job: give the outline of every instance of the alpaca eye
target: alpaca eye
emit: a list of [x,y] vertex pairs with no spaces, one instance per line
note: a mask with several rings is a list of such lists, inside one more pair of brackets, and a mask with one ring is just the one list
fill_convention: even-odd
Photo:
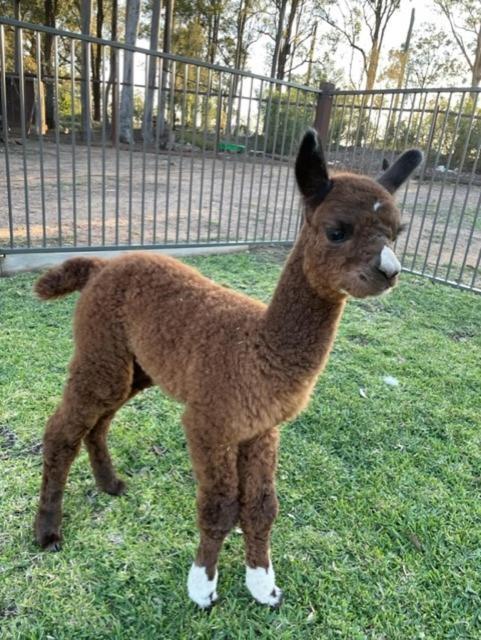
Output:
[[347,226],[343,225],[344,226],[333,228],[326,228],[326,235],[329,241],[335,243],[341,243],[348,239],[351,234],[351,230]]

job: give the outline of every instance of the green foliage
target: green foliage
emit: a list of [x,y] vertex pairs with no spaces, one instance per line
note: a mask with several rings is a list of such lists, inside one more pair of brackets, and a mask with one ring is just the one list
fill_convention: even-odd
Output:
[[267,153],[271,154],[288,155],[290,148],[295,149],[303,131],[312,124],[316,101],[316,94],[311,94],[294,89],[272,91],[271,95],[265,94],[260,108],[263,122],[263,137]]
[[[115,418],[109,441],[116,467],[129,483],[128,494],[116,499],[96,491],[85,451],[73,465],[66,491],[63,550],[57,554],[41,553],[32,541],[32,527],[41,471],[40,439],[45,422],[58,403],[72,351],[71,322],[75,296],[46,305],[32,296],[33,274],[0,279],[2,326],[0,334],[0,516],[0,637],[4,640],[92,640],[211,638],[215,640],[265,638],[269,640],[410,639],[477,640],[481,634],[479,579],[481,539],[479,396],[481,374],[479,366],[481,297],[406,276],[390,297],[349,302],[328,367],[317,385],[309,408],[292,424],[283,428],[278,478],[281,511],[274,531],[272,552],[279,583],[285,590],[285,603],[275,612],[253,603],[244,588],[242,538],[231,534],[220,559],[220,603],[207,615],[188,601],[184,581],[198,541],[195,525],[195,488],[180,422],[181,408],[153,388],[133,399]],[[281,270],[273,252],[197,258],[188,261],[219,282],[267,301]],[[399,386],[387,386],[382,377],[395,376]]]

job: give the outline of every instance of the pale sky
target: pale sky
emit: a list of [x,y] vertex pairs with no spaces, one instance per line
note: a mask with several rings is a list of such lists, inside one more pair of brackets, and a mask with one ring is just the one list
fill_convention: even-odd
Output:
[[[412,8],[414,7],[416,12],[414,27],[415,31],[423,22],[430,22],[446,28],[445,22],[432,6],[415,0],[403,0],[400,8],[393,18],[388,26],[383,47],[384,49],[381,59],[381,67],[385,61],[389,49],[400,47],[407,35]],[[265,56],[267,38],[262,38],[252,46],[248,64],[249,70],[257,74],[265,75],[270,65]],[[351,48],[346,44],[339,53],[337,64],[344,69],[346,79],[349,79],[349,65],[351,61]],[[360,77],[361,63],[360,54],[355,54],[353,64],[353,78]],[[326,26],[321,28],[330,28]]]

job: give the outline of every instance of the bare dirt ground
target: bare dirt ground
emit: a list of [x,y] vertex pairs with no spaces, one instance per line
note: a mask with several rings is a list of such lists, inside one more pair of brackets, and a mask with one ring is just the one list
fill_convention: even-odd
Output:
[[[291,165],[268,158],[253,158],[225,154],[204,157],[189,149],[158,155],[138,149],[93,147],[89,150],[83,145],[59,144],[45,141],[42,150],[37,142],[29,142],[24,146],[10,142],[8,152],[12,214],[10,219],[7,174],[7,154],[3,145],[0,157],[0,247],[110,246],[116,245],[189,244],[215,242],[294,240],[299,224],[300,209]],[[408,231],[398,240],[398,251],[406,267],[481,288],[480,260],[481,250],[481,233],[480,188],[440,181],[412,181],[398,196]]]

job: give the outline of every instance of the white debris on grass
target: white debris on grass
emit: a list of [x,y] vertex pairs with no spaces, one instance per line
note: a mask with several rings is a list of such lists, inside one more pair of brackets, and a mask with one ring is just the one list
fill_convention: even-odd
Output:
[[383,382],[389,386],[395,387],[399,386],[399,382],[397,378],[396,378],[392,376],[388,375],[383,377]]

